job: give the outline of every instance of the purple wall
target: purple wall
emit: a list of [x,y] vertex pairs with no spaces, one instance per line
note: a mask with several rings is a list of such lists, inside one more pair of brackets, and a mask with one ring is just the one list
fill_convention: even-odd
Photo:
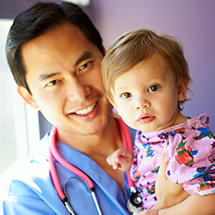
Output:
[[207,113],[210,117],[210,127],[215,134],[215,94],[214,96],[215,65],[215,1],[211,0],[188,0],[173,1],[171,0],[101,0],[91,0],[95,13],[93,18],[95,24],[100,31],[104,41],[104,46],[107,48],[112,41],[126,31],[144,27],[152,29],[162,33],[166,33],[178,37],[183,43],[185,47],[185,52],[189,63],[191,76],[194,82],[190,87],[195,95],[194,99],[185,103],[183,114],[191,117],[198,116],[202,113]]

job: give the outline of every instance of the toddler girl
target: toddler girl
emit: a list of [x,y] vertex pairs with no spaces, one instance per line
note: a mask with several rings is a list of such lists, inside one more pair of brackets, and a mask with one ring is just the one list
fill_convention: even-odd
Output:
[[[187,62],[185,59],[182,46],[175,38],[167,35],[159,35],[150,30],[140,29],[126,33],[120,37],[110,46],[102,63],[102,72],[104,85],[108,98],[127,125],[137,130],[136,138],[133,153],[125,149],[120,149],[108,157],[107,161],[115,169],[119,169],[123,171],[130,171],[132,178],[141,194],[143,205],[143,210],[150,209],[156,204],[157,199],[155,193],[155,184],[161,161],[163,147],[165,150],[166,172],[166,177],[172,182],[176,184],[181,184],[188,195],[198,194],[202,196],[210,196],[211,200],[215,201],[215,140],[213,135],[208,126],[209,118],[205,113],[198,118],[187,118],[181,112],[183,103],[188,100],[186,95],[189,90],[188,86],[191,81]],[[209,211],[210,206],[215,203],[210,202],[207,206]],[[156,210],[156,214],[160,210]]]

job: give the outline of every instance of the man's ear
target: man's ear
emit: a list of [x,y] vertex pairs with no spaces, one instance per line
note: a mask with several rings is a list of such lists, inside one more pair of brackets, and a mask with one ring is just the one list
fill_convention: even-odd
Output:
[[182,102],[183,101],[185,100],[187,90],[188,82],[183,78],[181,78],[178,83],[178,101]]
[[106,52],[106,50],[104,46],[102,44],[102,48],[104,52],[105,54]]
[[17,88],[17,91],[22,98],[23,98],[25,102],[34,108],[34,109],[39,110],[39,108],[36,103],[32,96],[28,91],[27,89],[22,86],[19,85]]

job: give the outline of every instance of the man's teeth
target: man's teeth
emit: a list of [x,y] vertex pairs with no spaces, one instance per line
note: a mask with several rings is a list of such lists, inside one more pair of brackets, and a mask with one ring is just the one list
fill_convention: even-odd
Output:
[[91,112],[94,108],[96,104],[95,102],[94,104],[85,109],[74,112],[79,115],[85,115]]

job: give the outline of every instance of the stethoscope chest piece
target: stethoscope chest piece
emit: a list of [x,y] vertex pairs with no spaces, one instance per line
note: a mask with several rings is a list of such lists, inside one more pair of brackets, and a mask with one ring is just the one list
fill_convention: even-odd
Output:
[[133,193],[132,194],[129,199],[127,203],[127,207],[129,211],[129,212],[133,213],[139,211],[141,211],[143,209],[142,206],[142,199],[139,192],[137,191]]

